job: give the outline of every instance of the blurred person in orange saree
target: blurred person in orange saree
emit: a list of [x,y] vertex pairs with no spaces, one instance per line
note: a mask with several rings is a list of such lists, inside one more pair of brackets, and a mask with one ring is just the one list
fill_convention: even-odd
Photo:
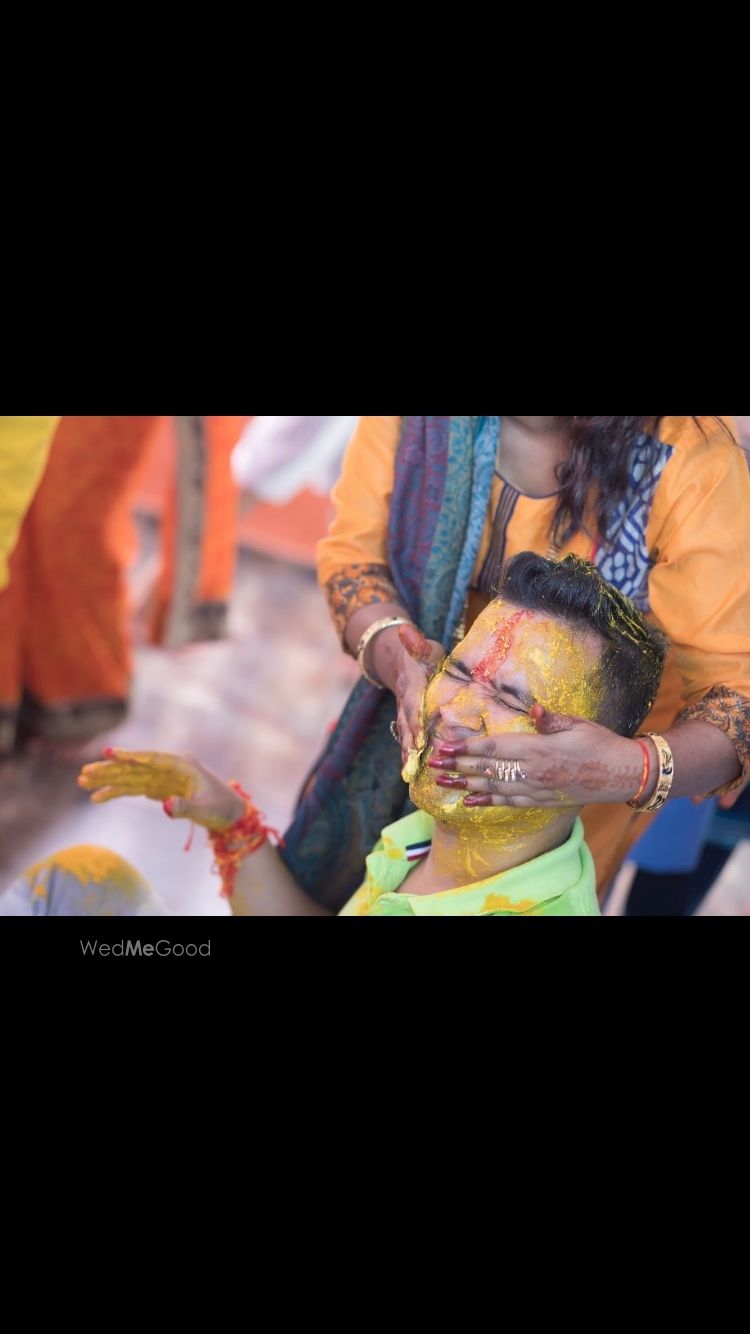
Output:
[[56,416],[0,416],[0,590],[5,588],[9,580],[8,558],[16,546],[22,522],[39,484],[47,462],[52,438],[60,418]]
[[223,638],[227,632],[227,617],[236,561],[238,489],[231,471],[231,456],[248,418],[235,416],[179,416],[171,419],[171,427],[163,426],[158,439],[170,457],[163,513],[160,567],[150,598],[147,633],[151,642],[171,648]]
[[127,710],[131,673],[131,650],[127,628],[126,570],[136,542],[131,513],[140,464],[145,459],[155,418],[150,416],[62,416],[53,437],[45,469],[22,524],[18,540],[9,562],[9,584],[0,594],[0,719],[2,723],[1,755],[11,753],[19,731],[56,743],[85,741],[120,722]]
[[[40,427],[14,431],[20,445],[12,459],[19,497],[12,510],[0,500],[0,537],[8,531],[0,550],[0,574],[6,554],[16,542],[8,567],[9,584],[0,594],[0,756],[12,753],[19,737],[36,736],[52,744],[85,742],[117,725],[126,716],[133,664],[126,574],[137,547],[132,511],[151,452],[165,450],[166,466],[161,475],[161,567],[152,602],[148,637],[170,649],[224,635],[236,550],[235,516],[237,491],[230,472],[230,456],[246,418],[127,416],[7,418],[3,422],[52,423],[45,436]],[[5,481],[0,448],[0,483]]]

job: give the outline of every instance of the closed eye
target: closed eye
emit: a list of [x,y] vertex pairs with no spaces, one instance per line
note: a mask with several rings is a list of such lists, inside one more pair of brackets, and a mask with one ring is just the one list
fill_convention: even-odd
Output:
[[472,679],[472,674],[468,667],[459,659],[455,659],[449,656],[446,670],[446,674],[449,678],[463,682]]
[[498,693],[497,697],[500,703],[506,708],[514,712],[525,715],[529,712],[528,708],[520,706],[516,703],[511,703],[500,693]]
[[[533,706],[535,702],[534,697],[525,692],[520,691],[510,684],[504,683],[498,688],[498,696],[504,705],[516,712],[527,714]],[[509,695],[513,698],[514,703],[509,703],[507,699],[502,697]]]
[[[525,697],[511,685],[503,684],[493,692],[500,703],[511,711],[524,715],[528,713],[534,702],[531,696]],[[461,683],[475,680],[472,672],[462,660],[449,656],[444,672],[447,677]],[[510,694],[514,700],[513,704],[505,697]],[[486,685],[487,683],[474,682],[478,684]]]

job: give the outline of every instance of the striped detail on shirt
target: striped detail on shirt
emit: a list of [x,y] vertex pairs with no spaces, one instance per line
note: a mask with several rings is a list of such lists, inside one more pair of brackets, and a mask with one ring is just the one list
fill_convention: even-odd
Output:
[[405,850],[407,862],[415,862],[424,859],[429,853],[432,845],[431,841],[425,841],[407,846]]

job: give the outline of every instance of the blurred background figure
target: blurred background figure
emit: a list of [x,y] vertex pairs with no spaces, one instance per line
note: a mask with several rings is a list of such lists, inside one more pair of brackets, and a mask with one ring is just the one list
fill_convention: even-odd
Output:
[[[0,416],[0,594],[8,585],[10,578],[9,559],[16,547],[24,518],[39,485],[48,459],[52,439],[59,420],[59,416]],[[17,705],[15,693],[11,691],[11,700],[0,698],[0,759],[11,753],[15,743],[17,719]]]
[[130,645],[127,632],[125,573],[136,542],[130,514],[139,467],[144,461],[155,417],[62,417],[53,436],[46,466],[22,524],[9,567],[10,581],[0,596],[0,710],[3,720],[3,753],[11,752],[18,733],[55,743],[86,740],[115,725],[126,713],[131,671]]
[[0,590],[5,588],[9,580],[8,558],[16,546],[22,522],[39,484],[46,464],[53,435],[59,421],[59,416],[0,416]]
[[18,742],[34,737],[53,745],[82,744],[118,725],[127,713],[132,674],[129,572],[139,547],[134,515],[149,469],[156,466],[161,524],[160,554],[154,553],[140,577],[141,598],[147,586],[147,638],[171,648],[224,637],[236,555],[237,489],[231,475],[230,456],[248,417],[67,416],[60,418],[3,418],[0,424],[0,654],[0,755],[10,755]]
[[[136,598],[148,642],[170,648],[221,639],[228,634],[228,614],[239,538],[252,548],[295,560],[309,558],[328,521],[328,496],[339,472],[343,454],[359,418],[342,416],[203,416],[158,419],[148,487],[154,511],[161,519],[161,542],[140,573]],[[238,530],[238,497],[241,493],[243,517]]]
[[354,416],[258,416],[251,419],[233,453],[232,466],[235,479],[244,492],[256,499],[278,505],[286,504],[305,489],[327,497],[338,477],[345,449],[360,419]]
[[231,455],[248,417],[216,416],[182,416],[160,419],[153,452],[162,490],[156,501],[162,518],[160,558],[154,557],[146,574],[144,597],[149,642],[171,648],[225,638],[227,631],[227,620],[235,567],[237,544],[237,488],[231,475]]

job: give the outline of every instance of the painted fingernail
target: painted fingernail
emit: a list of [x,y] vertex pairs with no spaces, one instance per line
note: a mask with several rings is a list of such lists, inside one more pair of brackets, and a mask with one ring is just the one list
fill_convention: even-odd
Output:
[[115,758],[115,749],[111,747],[108,747],[103,750],[102,754],[104,759],[110,759]]
[[456,745],[440,744],[438,751],[438,755],[448,756],[452,756],[454,757],[462,753],[462,748]]
[[466,779],[449,777],[442,775],[436,778],[436,785],[443,787],[455,789],[466,789],[468,784]]
[[453,768],[452,760],[448,758],[443,759],[435,758],[431,758],[428,762],[429,767],[440,770],[449,770]]
[[487,796],[477,795],[479,796],[469,796],[464,799],[464,806],[469,807],[489,806],[492,802],[492,798]]
[[163,808],[166,814],[171,817],[173,812],[172,807],[173,798],[166,798],[163,803]]

